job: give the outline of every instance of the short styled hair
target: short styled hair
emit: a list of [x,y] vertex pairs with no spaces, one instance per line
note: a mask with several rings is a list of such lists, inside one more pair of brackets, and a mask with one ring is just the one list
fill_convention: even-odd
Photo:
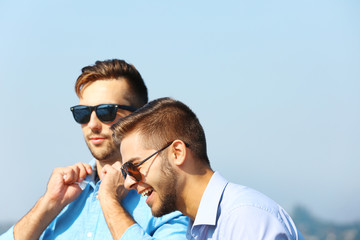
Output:
[[182,102],[169,98],[160,98],[150,102],[143,107],[123,118],[111,126],[115,142],[121,144],[122,139],[132,132],[138,132],[142,138],[142,143],[144,147],[149,148],[159,149],[168,143],[177,139],[181,140],[188,145],[194,156],[202,162],[210,166],[209,160],[207,154],[205,133],[195,113],[187,106]]
[[75,86],[75,92],[80,99],[82,89],[91,83],[99,80],[103,80],[116,79],[116,80],[125,79],[129,87],[129,91],[125,95],[132,105],[139,108],[148,102],[148,94],[146,86],[140,74],[135,67],[131,64],[129,64],[123,60],[115,59],[111,59],[113,60],[96,61],[94,65],[87,66],[82,69],[82,73],[77,79]]

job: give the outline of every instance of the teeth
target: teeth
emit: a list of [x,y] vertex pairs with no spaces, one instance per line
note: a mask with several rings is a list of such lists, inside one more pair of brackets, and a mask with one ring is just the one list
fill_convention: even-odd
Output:
[[144,190],[141,194],[142,198],[143,197],[151,193],[152,190],[150,189],[146,189],[148,190]]

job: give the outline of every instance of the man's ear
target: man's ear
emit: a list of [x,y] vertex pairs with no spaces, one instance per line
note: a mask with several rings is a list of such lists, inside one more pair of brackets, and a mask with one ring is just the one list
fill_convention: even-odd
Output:
[[174,164],[178,166],[182,165],[183,164],[185,160],[187,155],[187,151],[186,144],[181,140],[176,140],[172,142],[170,154]]

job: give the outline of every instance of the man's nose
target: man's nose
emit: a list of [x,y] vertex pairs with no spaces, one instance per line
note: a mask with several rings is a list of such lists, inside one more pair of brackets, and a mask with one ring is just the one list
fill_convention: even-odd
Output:
[[92,111],[91,116],[90,114],[90,119],[88,123],[88,127],[91,129],[96,131],[97,130],[101,130],[101,122],[98,118],[95,111]]
[[139,181],[135,181],[137,180],[131,176],[127,175],[124,181],[124,186],[125,188],[130,190],[131,189],[135,189],[138,182]]

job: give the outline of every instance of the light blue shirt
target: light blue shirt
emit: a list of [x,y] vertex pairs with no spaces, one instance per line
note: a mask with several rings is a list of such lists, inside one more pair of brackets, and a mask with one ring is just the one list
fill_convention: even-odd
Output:
[[[74,201],[65,207],[59,215],[54,219],[41,236],[40,239],[62,239],[66,240],[87,239],[98,240],[113,239],[106,222],[99,201],[97,197],[100,184],[100,180],[95,184],[95,170],[93,175],[90,175],[86,178],[89,182],[79,197]],[[152,217],[151,210],[147,205],[144,197],[140,197],[135,190],[131,190],[122,202],[123,207],[125,208],[137,223],[128,228],[121,238],[121,240],[148,239],[171,239],[178,240],[186,239],[186,233],[188,222],[188,218],[179,212],[174,212],[159,218]],[[7,240],[14,239],[12,226],[7,232],[0,236],[0,240]],[[95,160],[89,163],[95,167]]]
[[266,196],[250,188],[229,182],[225,179],[216,171],[212,177],[203,195],[194,221],[190,221],[187,234],[188,239],[194,239],[198,240],[207,239],[232,240],[236,239],[249,240],[303,240],[290,216],[275,202]]

